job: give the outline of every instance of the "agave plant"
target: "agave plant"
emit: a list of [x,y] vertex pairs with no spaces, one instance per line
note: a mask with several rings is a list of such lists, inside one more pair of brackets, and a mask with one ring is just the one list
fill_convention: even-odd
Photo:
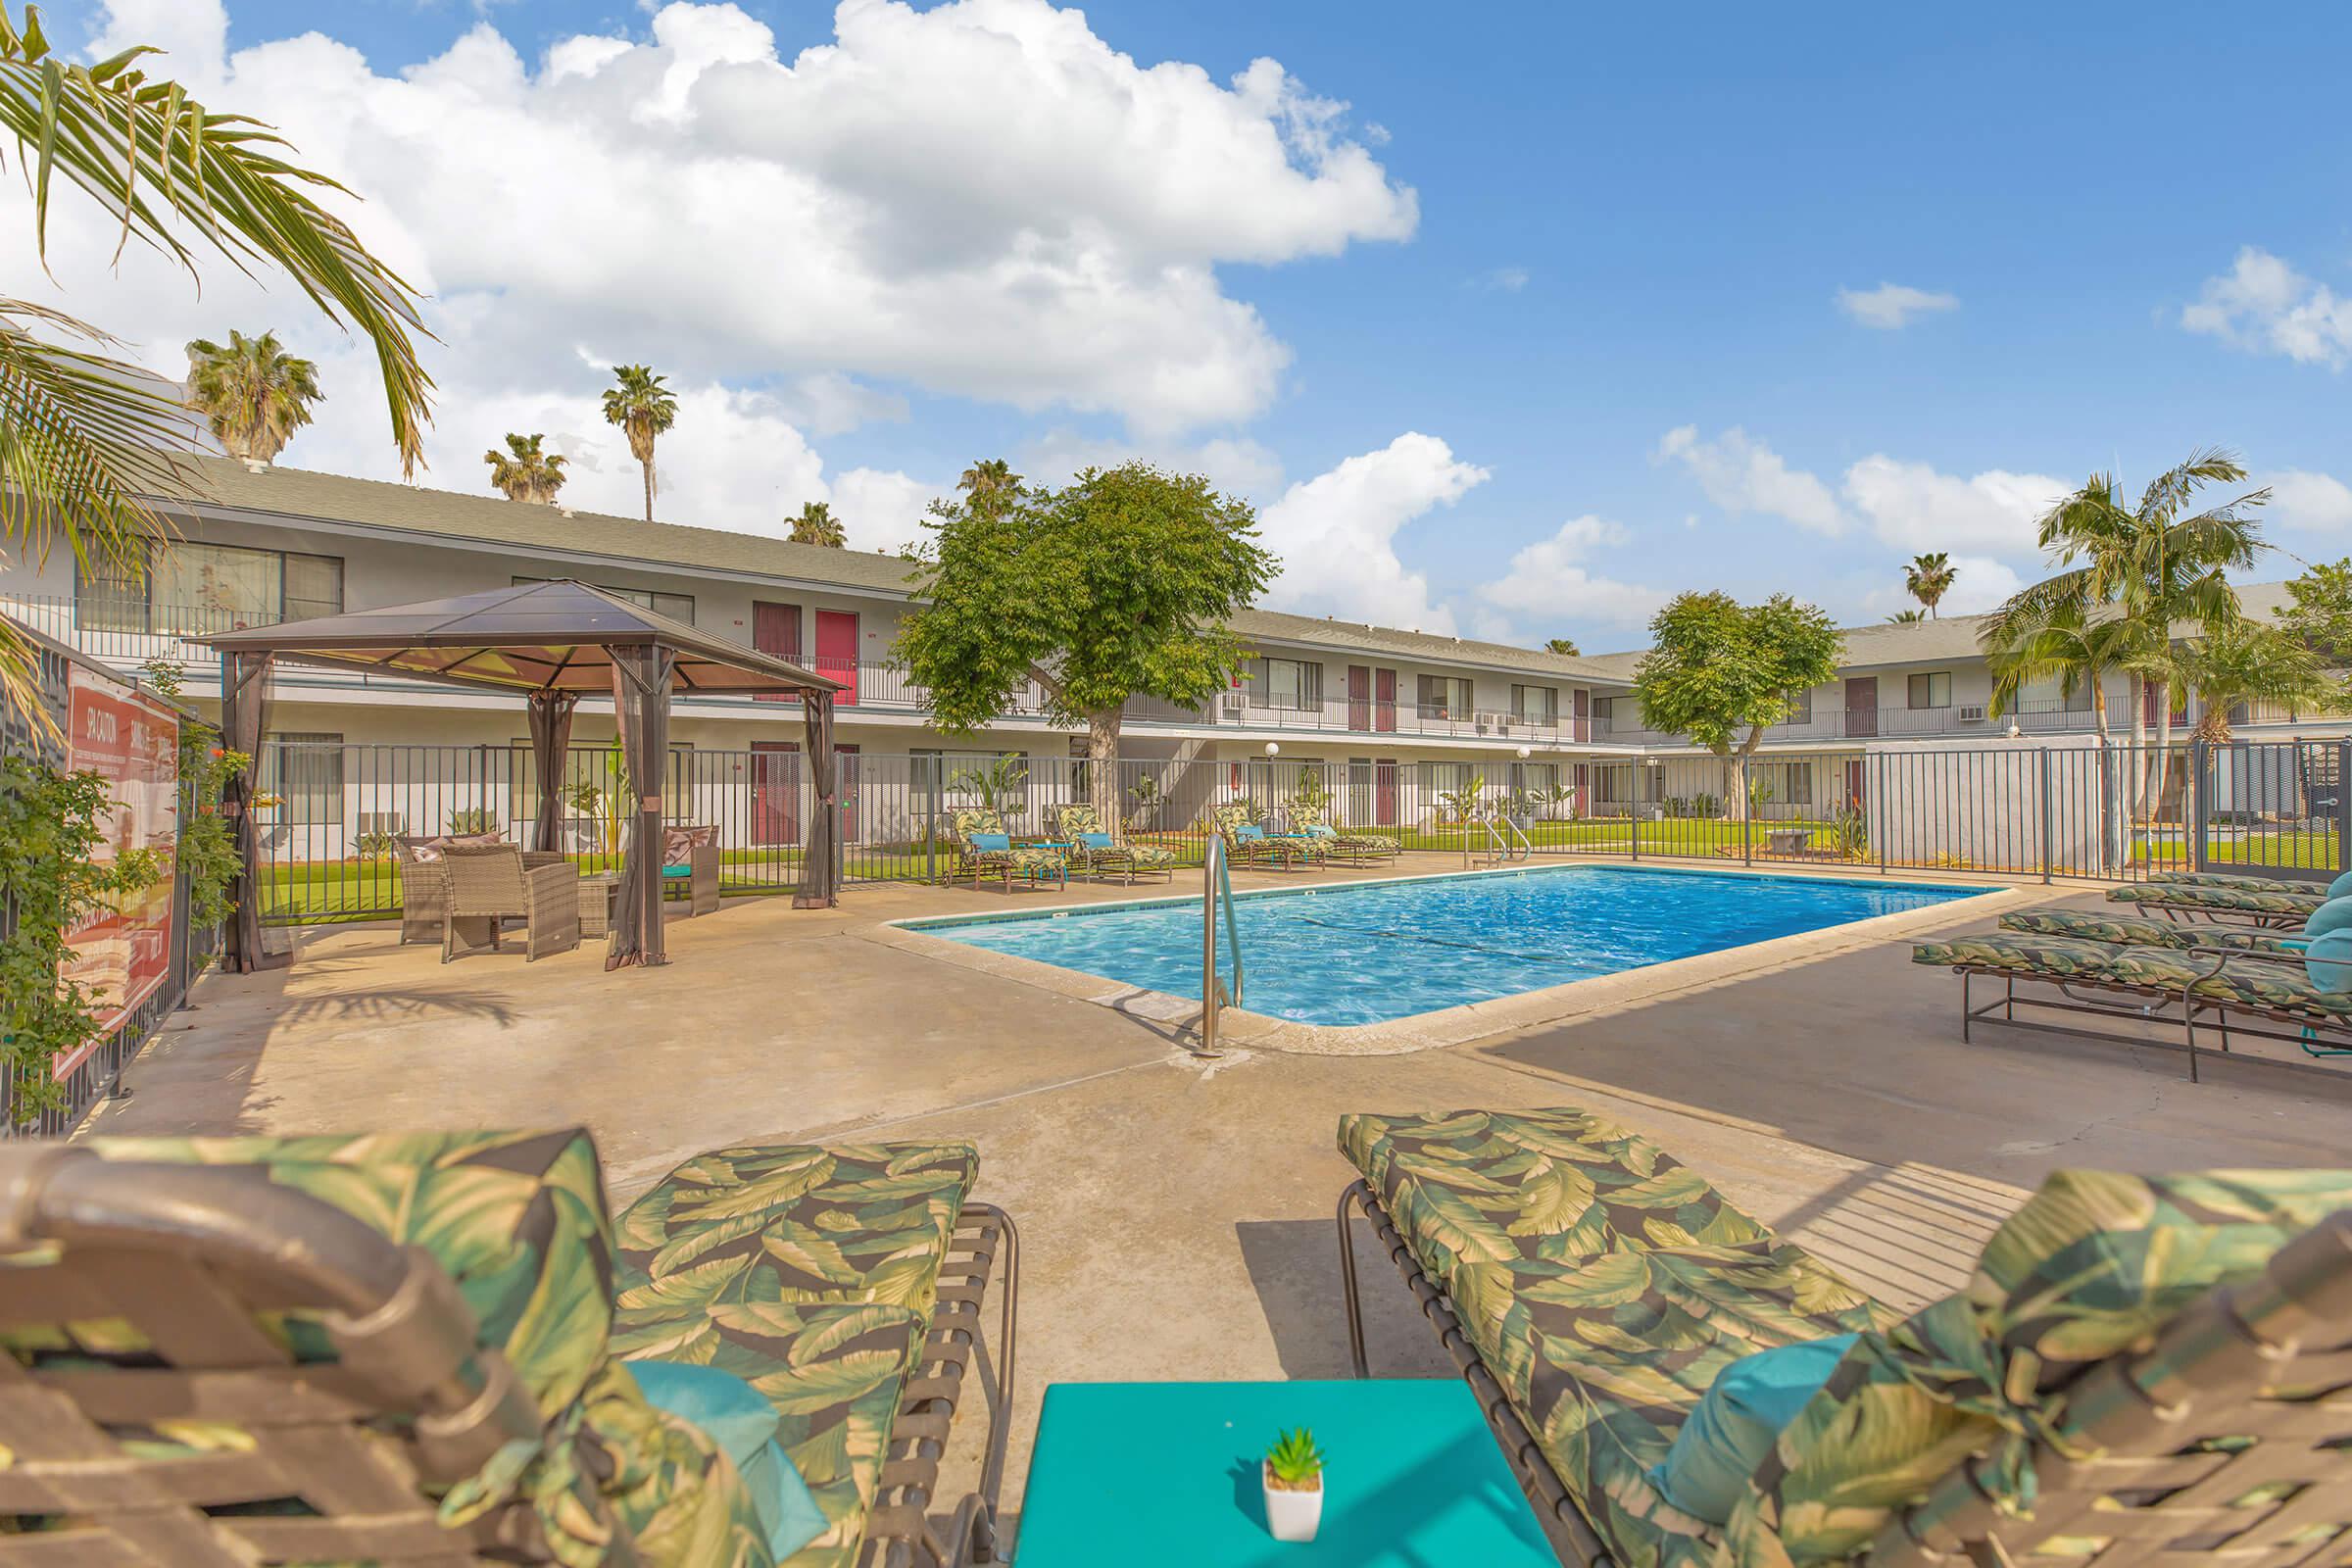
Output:
[[1265,1455],[1266,1468],[1277,1485],[1288,1490],[1302,1491],[1313,1490],[1319,1486],[1326,1457],[1314,1443],[1310,1430],[1302,1427],[1294,1431],[1280,1432]]

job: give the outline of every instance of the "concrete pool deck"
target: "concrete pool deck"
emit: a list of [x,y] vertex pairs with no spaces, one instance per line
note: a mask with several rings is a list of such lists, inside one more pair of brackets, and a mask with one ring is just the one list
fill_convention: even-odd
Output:
[[[620,1202],[701,1149],[763,1140],[968,1136],[982,1149],[979,1196],[1008,1207],[1025,1231],[1022,1340],[1005,1502],[1016,1512],[1041,1389],[1055,1380],[1344,1377],[1347,1365],[1331,1210],[1351,1170],[1333,1146],[1342,1111],[1587,1104],[1658,1139],[1760,1218],[1787,1230],[1892,1305],[1913,1306],[1959,1284],[1983,1237],[2052,1168],[2342,1165],[2352,1083],[2282,1074],[2258,1062],[2211,1060],[2198,1086],[2172,1053],[1989,1028],[1961,1045],[1956,977],[1909,963],[1909,936],[1988,926],[1988,907],[1973,901],[1910,912],[1899,939],[1847,927],[1700,960],[1721,966],[1658,979],[1671,965],[1603,978],[1568,1017],[1487,1021],[1478,1035],[1378,1057],[1302,1054],[1230,1034],[1226,1057],[1199,1060],[1170,1022],[911,950],[884,927],[890,919],[1065,903],[1064,895],[892,886],[851,889],[834,911],[793,911],[780,900],[745,900],[668,927],[670,966],[606,973],[594,949],[533,962],[488,954],[448,965],[387,925],[307,931],[291,970],[207,980],[126,1076],[133,1097],[101,1107],[93,1132],[204,1133],[588,1124]],[[1450,1375],[1450,1364],[1383,1261],[1366,1258],[1365,1298],[1372,1364],[1381,1375]],[[2020,886],[2006,902],[2099,904],[2099,888]],[[948,1482],[968,1485],[981,1423],[965,1419]],[[1135,890],[1072,886],[1066,902],[1119,902]],[[1280,885],[1284,873],[1245,872],[1236,887]],[[1448,870],[1457,857],[1422,856],[1413,869]]]

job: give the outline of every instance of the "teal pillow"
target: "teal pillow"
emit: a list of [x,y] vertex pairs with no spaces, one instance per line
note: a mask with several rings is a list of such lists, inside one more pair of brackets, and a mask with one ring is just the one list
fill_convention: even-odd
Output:
[[1236,824],[1233,830],[1236,841],[1251,841],[1263,839],[1265,835],[1264,828],[1258,824]]
[[1318,838],[1334,838],[1338,836],[1335,829],[1327,824],[1319,823],[1309,823],[1304,830],[1308,836]]
[[1105,850],[1112,847],[1112,837],[1107,833],[1082,833],[1077,836],[1077,841],[1089,850]]
[[2308,977],[2323,992],[2339,994],[2352,990],[2352,930],[2339,929],[2323,935],[2311,941],[2303,953]]
[[622,1363],[650,1404],[700,1427],[728,1457],[743,1480],[775,1560],[783,1561],[822,1533],[827,1521],[775,1437],[780,1415],[766,1397],[741,1378],[712,1366],[648,1359]]
[[2327,889],[2328,897],[2331,901],[2352,895],[2352,871],[2344,871],[2331,880]]
[[1820,1389],[1857,1335],[1847,1334],[1772,1348],[1743,1356],[1723,1367],[1683,1425],[1665,1459],[1648,1472],[1647,1479],[1676,1508],[1716,1525],[1726,1523],[1761,1461],[1769,1454],[1778,1436]]
[[975,850],[986,852],[992,851],[1000,852],[1010,851],[1010,838],[1008,833],[984,833],[976,832],[969,835],[970,843]]
[[2301,934],[2307,938],[2315,938],[2337,930],[2352,929],[2352,898],[2332,897],[2307,917]]

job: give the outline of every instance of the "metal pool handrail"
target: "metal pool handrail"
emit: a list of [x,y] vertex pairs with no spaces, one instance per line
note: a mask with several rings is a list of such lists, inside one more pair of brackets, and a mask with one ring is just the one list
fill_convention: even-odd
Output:
[[[1200,1055],[1221,1055],[1218,1044],[1219,1011],[1224,1005],[1240,1005],[1244,992],[1244,956],[1233,906],[1228,862],[1221,835],[1208,839],[1203,864],[1203,967]],[[1221,894],[1227,942],[1234,956],[1233,987],[1228,995],[1217,967],[1217,928]]]

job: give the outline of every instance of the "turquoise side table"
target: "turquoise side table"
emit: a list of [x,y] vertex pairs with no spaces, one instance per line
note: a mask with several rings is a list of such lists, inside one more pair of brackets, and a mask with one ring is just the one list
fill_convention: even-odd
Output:
[[[1226,1383],[1055,1384],[1047,1389],[1015,1542],[1014,1568],[1100,1568],[1100,1564],[1216,1564],[1223,1568],[1287,1568],[1346,1564],[1363,1568],[1416,1568],[1456,1563],[1484,1568],[1556,1568],[1557,1562],[1472,1396],[1460,1381],[1432,1379]],[[1327,1456],[1324,1510],[1315,1542],[1278,1543],[1266,1531],[1258,1461],[1278,1431],[1308,1426]]]

